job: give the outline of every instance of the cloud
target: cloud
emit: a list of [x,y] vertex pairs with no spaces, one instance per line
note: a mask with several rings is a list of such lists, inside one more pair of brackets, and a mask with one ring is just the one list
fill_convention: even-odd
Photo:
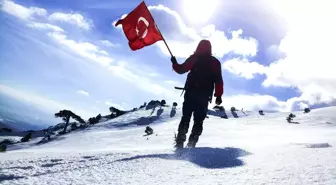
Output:
[[[98,63],[104,66],[108,66],[113,60],[113,59],[109,57],[107,52],[98,48],[98,46],[88,42],[79,42],[69,39],[65,33],[63,29],[55,25],[48,23],[42,23],[31,20],[27,23],[29,27],[42,30],[46,30],[48,35],[60,44],[66,46],[74,52],[82,56]],[[3,4],[2,9],[6,12],[14,15],[24,19],[29,19],[36,15],[47,15],[47,11],[43,9],[35,7],[26,8],[26,7],[16,4],[11,1],[5,0]],[[76,25],[82,28],[86,29],[90,29],[90,21],[86,19],[80,14],[68,14],[57,12],[49,15],[49,20],[56,21],[65,21]]]
[[280,51],[279,47],[276,45],[272,45],[268,47],[266,51],[266,55],[267,59],[271,62],[273,62],[277,60],[285,58],[285,56],[286,56],[284,52]]
[[91,29],[93,27],[92,20],[86,19],[80,14],[76,13],[65,13],[57,12],[50,15],[49,15],[48,19],[51,21],[56,21],[65,22],[74,25],[78,26],[80,28],[87,30]]
[[125,102],[123,102],[121,103],[122,107],[126,108],[124,109],[128,108],[129,105]]
[[[234,30],[229,32],[232,38],[228,38],[224,32],[216,29],[215,25],[208,25],[200,29],[200,31],[194,29],[187,26],[183,21],[181,17],[177,12],[170,9],[162,5],[156,6],[150,6],[148,7],[152,12],[161,13],[162,15],[156,18],[165,17],[170,20],[162,20],[162,22],[170,21],[171,23],[169,27],[163,27],[162,32],[166,39],[168,44],[171,49],[173,54],[179,57],[187,57],[191,55],[195,50],[198,43],[201,39],[207,39],[211,41],[213,50],[213,54],[218,57],[222,57],[226,54],[231,52],[239,55],[248,56],[255,56],[258,50],[258,42],[256,39],[249,37],[246,38],[242,37],[243,30]],[[162,52],[169,55],[166,46],[160,41],[158,45]],[[157,21],[160,28],[160,21]]]
[[112,100],[108,100],[104,103],[107,104],[105,105],[112,106],[121,110],[128,110],[129,109],[129,105],[127,103],[123,102],[120,103],[122,104],[113,103],[113,101]]
[[177,98],[176,93],[173,92],[171,87],[169,87],[164,84],[157,82],[153,81],[157,78],[153,78],[149,75],[150,71],[144,70],[145,67],[140,68],[139,66],[135,65],[129,65],[129,62],[119,61],[107,68],[116,76],[123,79],[132,84],[140,90],[152,94],[157,97],[164,98],[168,99],[166,100],[171,100]]
[[238,75],[247,79],[251,79],[255,77],[256,74],[264,74],[266,69],[264,68],[266,67],[256,62],[250,62],[246,59],[243,59],[235,58],[224,62],[222,65],[223,69],[225,69],[234,74]]
[[[28,8],[9,0],[4,0],[0,2],[1,8],[1,10],[7,13],[17,17],[24,20],[33,20],[37,18],[46,17],[48,13],[45,9],[37,7],[30,7]],[[77,13],[68,13],[56,12],[48,16],[48,20],[55,22],[57,21],[62,22],[66,22],[73,25],[77,26],[80,28],[87,30],[91,29],[93,26],[92,20],[88,19],[85,19],[81,14]],[[40,28],[46,28],[46,25],[40,25],[42,24],[38,25],[31,25]]]
[[63,32],[65,31],[61,28],[57,26],[51,24],[45,23],[33,22],[26,25],[32,28],[43,30],[45,30],[57,32]]
[[201,29],[201,35],[205,38],[210,40],[212,44],[213,50],[214,55],[221,57],[230,52],[234,53],[235,54],[246,56],[254,56],[257,54],[258,48],[258,42],[255,38],[249,37],[245,38],[240,35],[244,34],[242,29],[234,30],[229,32],[231,35],[231,39],[228,38],[224,32],[224,31],[217,30],[214,25],[209,25]]
[[145,77],[141,75],[136,74],[136,71],[128,68],[125,64],[124,66],[123,63],[119,63],[118,65],[110,66],[109,69],[113,74],[122,78],[130,82],[135,84],[138,88],[148,92],[150,92],[157,95],[165,93],[166,89],[165,89],[158,85],[151,82],[150,79]]
[[[107,68],[115,77],[124,79],[127,83],[128,82],[135,85],[131,87],[135,87],[143,92],[152,94],[153,98],[165,98],[166,100],[175,98],[175,94],[170,87],[165,87],[169,84],[163,84],[156,79],[161,77],[157,72],[153,71],[151,67],[147,67],[143,64],[139,65],[129,65],[131,59],[127,56],[126,60],[127,62],[114,59],[110,57],[108,52],[99,48],[98,46],[93,44],[90,42],[81,41],[77,41],[69,37],[65,31],[60,27],[55,25],[50,22],[61,21],[72,21],[72,23],[78,26],[83,26],[82,21],[87,19],[81,16],[70,16],[70,14],[66,14],[57,12],[50,15],[46,23],[42,22],[38,22],[35,20],[28,20],[27,26],[32,28],[41,30],[45,30],[47,35],[51,38],[57,43],[64,47],[67,52],[71,52],[77,54],[82,57],[89,61],[93,61]],[[100,43],[106,46],[117,46],[117,44],[112,43],[107,40],[101,40]],[[83,95],[87,94],[84,92],[78,92]],[[128,106],[121,104],[124,108]]]
[[178,81],[169,80],[165,80],[164,83],[166,83],[170,85],[174,85],[181,86],[181,83]]
[[60,110],[67,109],[74,111],[77,114],[86,118],[90,117],[91,116],[96,114],[85,110],[71,106],[58,102],[43,96],[30,93],[17,89],[15,89],[11,87],[3,85],[0,85],[0,92],[1,92],[9,96],[18,100],[25,101],[31,104],[48,112],[53,114]]
[[[167,96],[171,97],[172,95],[171,91],[169,91],[163,86],[157,83],[153,82],[150,78],[159,76],[155,71],[145,69],[143,65],[139,66],[133,65],[129,67],[129,62],[120,62],[113,64],[114,61],[105,50],[100,49],[98,46],[91,43],[90,42],[76,41],[68,37],[62,28],[49,23],[41,23],[32,21],[28,23],[28,26],[37,29],[47,30],[46,34],[56,42],[66,47],[68,51],[70,51],[90,60],[98,63],[105,67],[109,67],[108,70],[112,72],[113,75],[121,78],[133,84],[140,89],[146,92],[160,96]],[[49,21],[63,20],[68,18],[78,25],[83,20],[87,20],[81,16],[70,16],[70,14],[59,13],[55,13],[49,16]],[[108,46],[119,46],[107,40],[100,40],[101,44]],[[77,17],[79,19],[73,19]],[[129,58],[125,59],[129,61]]]
[[85,96],[89,96],[89,93],[85,91],[81,90],[78,90],[77,93]]
[[[289,112],[293,110],[296,110],[306,108],[306,104],[302,103],[300,99],[295,97],[287,100],[288,101],[281,101],[276,98],[276,97],[268,95],[254,94],[238,94],[240,95],[229,96],[225,96],[223,99],[223,106],[228,110],[232,107],[234,107],[239,110],[243,108],[245,110],[256,111],[261,110],[268,111],[272,111]],[[212,103],[209,107],[213,107],[216,104]]]
[[118,47],[121,46],[119,44],[115,44],[107,40],[101,40],[100,42],[105,46],[110,47],[115,47],[113,48]]
[[281,41],[279,45],[270,45],[266,51],[268,58],[276,60],[267,66],[256,63],[244,61],[239,61],[224,63],[225,68],[231,72],[248,79],[252,78],[257,74],[265,74],[266,78],[262,84],[266,88],[271,86],[288,88],[289,87],[296,87],[302,94],[295,99],[302,102],[299,106],[305,104],[312,105],[325,103],[330,104],[336,101],[336,75],[333,62],[334,56],[334,45],[336,42],[336,24],[334,20],[336,13],[333,9],[334,1],[324,0],[326,1],[305,1],[299,0],[294,2],[287,0],[272,0],[265,2],[264,6],[268,5],[268,9],[277,16],[284,20],[287,31],[286,35]]
[[305,108],[309,108],[309,105],[303,102],[299,102],[298,105],[298,106],[300,110],[304,110]]
[[33,19],[37,17],[42,17],[47,15],[47,11],[44,9],[36,7],[31,7],[27,8],[18,4],[14,3],[13,1],[7,0],[2,0],[4,1],[0,2],[1,8],[1,10],[5,12],[21,19],[26,20]]
[[112,102],[112,100],[107,100],[105,103],[106,105],[115,107],[116,108],[121,110],[125,110],[126,109],[122,106],[118,104]]
[[[175,56],[184,58],[188,57],[193,54],[200,40],[204,39],[208,39],[212,42],[213,54],[218,57],[222,57],[226,54],[231,52],[239,55],[250,56],[255,56],[258,50],[258,41],[255,39],[250,37],[244,38],[240,35],[244,34],[242,29],[230,31],[231,39],[226,36],[225,32],[216,29],[215,25],[208,25],[204,27],[199,30],[189,27],[185,24],[180,15],[175,11],[169,8],[162,5],[156,6],[148,6],[148,9],[152,12],[154,12],[154,17],[170,48],[172,52]],[[161,50],[165,55],[170,55],[165,45],[162,41],[155,43]],[[165,22],[170,22],[169,26],[164,25],[160,28],[160,24]],[[155,16],[156,12],[160,14],[159,16]],[[115,20],[112,24],[114,25],[116,22]],[[126,16],[126,14],[121,17],[122,18]],[[116,27],[121,29],[121,26]]]
[[87,42],[77,42],[68,38],[65,34],[57,32],[50,32],[47,34],[57,42],[65,46],[66,46],[74,52],[82,56],[98,63],[104,66],[109,66],[113,59],[109,57],[107,52],[103,50],[101,50],[95,45],[91,43]]
[[[284,1],[273,1],[271,6],[277,14],[285,19],[288,30],[287,34],[282,40],[279,46],[279,50],[285,53],[286,57],[273,63],[268,67],[266,75],[267,77],[263,84],[266,87],[272,86],[289,87],[297,87],[303,93],[302,98],[309,101],[309,104],[322,103],[332,103],[336,98],[336,75],[333,61],[334,57],[334,46],[336,42],[336,24],[334,20],[336,13],[332,7],[334,6],[334,1],[324,0],[326,1],[304,1],[300,0],[295,2],[286,0]],[[290,4],[290,9],[285,8],[288,4]]]
[[[114,27],[121,30],[123,28],[121,27],[123,26],[119,25],[116,27],[115,26],[115,25],[119,19],[114,21],[113,21],[111,25],[113,26],[111,27]],[[127,15],[128,14],[123,14],[120,19],[124,19]]]
[[[112,73],[112,79],[116,81],[118,80],[130,86],[126,87],[120,89],[126,89],[126,91],[135,91],[138,95],[138,99],[132,98],[132,101],[137,101],[144,96],[149,99],[164,99],[168,102],[173,100],[176,101],[175,95],[179,97],[179,93],[174,93],[172,87],[160,81],[160,78],[168,79],[162,76],[156,71],[152,69],[153,68],[139,61],[135,62],[139,64],[132,64],[132,57],[124,55],[125,61],[120,61],[110,57],[109,53],[101,48],[102,44],[111,45],[111,42],[107,40],[98,40],[90,41],[87,39],[76,40],[71,35],[67,33],[68,30],[64,31],[61,25],[55,25],[57,22],[46,19],[47,15],[44,19],[37,19],[39,20],[32,19],[22,23],[33,29],[45,31],[45,34],[52,39],[40,40],[49,45],[50,40],[55,42],[60,50],[68,52],[70,54],[76,54],[86,62],[93,61],[107,68],[104,68]],[[54,113],[62,109],[69,109],[81,116],[85,116],[89,117],[96,114],[96,109],[89,107],[83,110],[83,108],[79,109],[82,106],[75,107],[78,105],[68,106],[71,104],[65,104],[49,99],[50,98],[31,94],[33,95],[27,95],[30,103],[43,108],[50,105],[50,107],[46,108],[49,112]],[[131,106],[124,102],[117,102],[120,104],[117,104],[111,100],[98,102],[99,104],[93,103],[99,108],[105,104],[125,109],[132,108]],[[81,95],[86,96],[93,96],[84,91],[79,89],[77,96]],[[25,93],[17,96],[18,97],[24,97],[27,92],[23,92]],[[30,101],[31,100],[36,100],[36,102]],[[75,93],[77,89],[72,93]],[[32,96],[36,98],[31,98]]]
[[188,37],[196,40],[197,39],[201,38],[195,29],[187,27],[187,26],[184,22],[181,17],[176,11],[172,10],[169,8],[162,5],[157,5],[159,6],[149,6],[148,9],[155,12],[155,11],[162,12],[166,14],[165,17],[168,13],[168,16],[171,16],[175,22],[173,23],[177,24],[178,31],[181,31],[181,34],[188,36]]

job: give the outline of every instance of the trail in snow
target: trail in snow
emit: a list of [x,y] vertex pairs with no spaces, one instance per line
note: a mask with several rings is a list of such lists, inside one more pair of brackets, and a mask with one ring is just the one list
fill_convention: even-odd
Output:
[[[181,110],[177,110],[174,117],[171,117],[171,109],[165,107],[158,117],[155,111],[150,119],[149,116],[152,110],[142,110],[124,115],[115,119],[98,124],[85,130],[76,131],[60,137],[46,144],[36,145],[37,140],[10,148],[8,152],[0,154],[0,184],[135,184],[260,184],[336,184],[336,114],[335,116],[336,106],[314,110],[309,115],[297,112],[295,120],[301,124],[288,124],[285,119],[288,113],[268,113],[264,116],[260,116],[256,113],[245,114],[238,112],[239,118],[234,118],[227,112],[229,119],[222,119],[216,116],[210,116],[205,120],[203,133],[196,149],[186,149],[176,152],[172,149],[174,133],[176,131],[181,114]],[[154,130],[154,134],[144,137],[145,126],[148,122]]]

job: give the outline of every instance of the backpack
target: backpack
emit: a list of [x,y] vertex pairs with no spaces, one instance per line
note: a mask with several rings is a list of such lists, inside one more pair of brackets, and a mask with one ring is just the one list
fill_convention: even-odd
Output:
[[198,56],[197,60],[194,65],[192,69],[190,71],[187,77],[186,83],[184,89],[188,92],[195,92],[203,94],[207,96],[209,96],[209,100],[211,101],[212,95],[214,90],[215,76],[213,69],[213,57],[211,56]]

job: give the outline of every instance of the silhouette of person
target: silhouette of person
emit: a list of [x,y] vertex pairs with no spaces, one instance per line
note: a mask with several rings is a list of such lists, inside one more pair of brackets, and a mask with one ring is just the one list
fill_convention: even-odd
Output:
[[222,102],[223,86],[223,82],[221,70],[221,64],[218,59],[212,56],[210,40],[201,40],[197,47],[196,51],[182,64],[178,64],[174,55],[171,59],[174,71],[179,74],[183,74],[189,71],[184,89],[185,91],[182,112],[182,117],[179,124],[177,137],[175,139],[175,148],[183,148],[183,147],[189,127],[191,116],[194,115],[194,123],[188,142],[187,147],[195,147],[203,130],[203,122],[206,117],[208,110],[208,104],[212,99],[214,88],[216,100],[215,103],[219,106]]

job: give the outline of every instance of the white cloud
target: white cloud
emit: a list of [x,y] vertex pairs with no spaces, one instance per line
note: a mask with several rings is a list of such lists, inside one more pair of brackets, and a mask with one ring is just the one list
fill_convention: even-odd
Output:
[[115,104],[112,100],[108,99],[110,100],[105,101],[105,104],[109,106],[112,106],[121,110],[127,110],[129,109],[129,105],[125,102],[121,102],[120,104],[116,103]]
[[257,74],[264,74],[266,69],[265,68],[264,66],[256,62],[250,62],[246,59],[243,59],[235,58],[227,61],[222,64],[222,67],[230,72],[243,77],[247,79],[252,79]]
[[46,16],[47,15],[47,11],[44,9],[36,7],[31,7],[27,8],[18,4],[14,3],[13,1],[7,0],[2,0],[4,1],[0,2],[1,8],[1,10],[7,13],[22,19],[26,20],[33,19],[36,17]]
[[124,65],[119,63],[119,65],[111,66],[110,65],[109,70],[113,72],[113,74],[122,78],[132,83],[133,83],[139,88],[145,91],[150,92],[154,94],[160,94],[165,93],[166,90],[158,85],[157,84],[153,84],[149,79],[136,74],[134,70],[129,69]]
[[106,105],[115,107],[116,108],[121,110],[125,110],[126,109],[122,106],[118,104],[112,102],[112,100],[107,100],[105,103]]
[[154,82],[152,78],[146,74],[148,73],[148,72],[136,66],[129,65],[125,62],[121,61],[119,61],[114,65],[112,65],[108,68],[113,74],[114,75],[127,81],[130,83],[134,84],[134,86],[143,91],[146,92],[150,93],[156,96],[156,97],[165,98],[168,100],[173,100],[171,99],[177,98],[176,93],[172,92],[173,88],[169,87],[167,87],[163,84]]
[[206,38],[210,40],[212,44],[213,50],[214,55],[221,57],[230,52],[246,56],[255,56],[258,50],[258,41],[253,38],[250,37],[246,38],[240,37],[243,33],[242,29],[231,31],[230,33],[232,37],[231,39],[228,39],[224,31],[216,30],[215,26],[213,25],[209,25],[201,29],[201,35]]
[[242,76],[246,78],[253,78],[254,74],[265,74],[266,78],[262,85],[266,87],[274,86],[279,87],[296,87],[302,94],[298,97],[296,97],[297,101],[302,101],[297,107],[301,107],[305,104],[313,105],[323,103],[333,103],[336,99],[336,75],[333,61],[334,59],[334,46],[336,42],[336,23],[334,20],[336,13],[332,7],[334,6],[334,1],[327,0],[321,1],[306,1],[300,0],[296,1],[282,0],[271,0],[266,2],[264,6],[269,5],[268,9],[276,16],[280,17],[285,20],[287,31],[286,35],[282,40],[279,46],[272,45],[267,50],[269,57],[277,60],[272,63],[268,66],[263,66],[259,64],[247,62],[236,62],[227,64],[231,72]]
[[37,107],[53,114],[60,110],[67,109],[71,110],[84,118],[87,118],[93,115],[95,115],[95,113],[89,112],[85,110],[81,109],[61,103],[40,95],[37,95],[22,91],[22,90],[15,89],[8,86],[2,85],[0,85],[0,91],[5,94],[14,98],[18,100],[25,101],[33,105],[37,106]]
[[285,58],[285,53],[281,52],[278,46],[276,45],[272,45],[268,47],[265,53],[266,57],[267,57],[268,61],[273,62],[280,59]]
[[299,102],[298,105],[298,106],[300,110],[304,110],[305,108],[309,108],[309,105],[303,102]]
[[263,84],[265,86],[276,86],[287,87],[292,86],[296,87],[303,93],[302,98],[308,100],[310,104],[321,102],[326,103],[333,102],[336,98],[336,75],[333,61],[335,57],[334,54],[334,46],[336,42],[336,23],[334,20],[336,13],[332,7],[334,7],[334,1],[325,0],[323,1],[305,1],[299,0],[294,2],[286,0],[284,1],[273,1],[270,2],[277,15],[285,18],[288,28],[288,32],[279,45],[279,49],[286,54],[286,57],[271,64],[267,70],[267,78]]
[[123,108],[127,109],[129,105],[127,104],[129,103],[123,102],[121,103],[122,107],[125,107]]
[[[47,35],[54,39],[58,43],[67,47],[72,51],[82,56],[98,63],[104,66],[108,66],[113,60],[105,50],[101,50],[95,45],[91,43],[87,42],[79,42],[69,39],[62,28],[49,23],[42,23],[31,20],[26,25],[33,28],[47,31]],[[32,18],[33,15],[46,15],[47,11],[43,9],[35,7],[26,8],[26,7],[16,4],[11,1],[5,0],[3,3],[2,9],[6,12],[14,15],[21,16],[21,18],[27,19]],[[85,29],[89,29],[90,21],[86,19],[80,14],[68,14],[56,12],[49,16],[49,20],[67,21]]]
[[51,32],[47,34],[56,41],[63,45],[67,46],[69,48],[74,52],[82,56],[98,63],[104,66],[108,66],[113,60],[112,58],[108,57],[108,53],[106,51],[102,50],[101,50],[96,46],[88,42],[77,42],[73,40],[67,38],[66,34],[55,32]]
[[[172,18],[171,26],[167,29],[161,30],[172,52],[175,56],[185,58],[193,54],[200,40],[204,39],[208,39],[212,42],[213,54],[218,57],[222,57],[226,54],[230,52],[246,56],[255,56],[258,50],[258,41],[250,37],[246,38],[242,38],[241,35],[244,32],[241,30],[235,30],[230,32],[232,37],[230,40],[223,31],[217,30],[214,25],[209,25],[202,28],[199,31],[195,29],[188,27],[184,22],[179,14],[169,8],[162,5],[156,6],[149,6],[148,9],[152,11],[156,11],[160,13],[163,13],[167,16]],[[161,50],[165,55],[170,55],[163,41],[156,42],[156,44]],[[116,22],[115,20],[112,24],[114,25]],[[120,24],[117,28],[121,28]],[[122,18],[126,16],[127,15],[123,15]]]
[[154,11],[161,11],[168,14],[174,18],[176,22],[178,30],[179,28],[183,35],[186,35],[195,40],[201,38],[195,29],[187,27],[187,26],[184,22],[181,17],[176,11],[172,10],[169,8],[162,5],[157,5],[159,6],[149,6],[148,9]]
[[169,80],[165,80],[164,82],[170,85],[180,85],[181,87],[181,83],[177,81]]
[[101,40],[100,42],[104,45],[108,47],[119,47],[120,45],[119,44],[115,44],[107,40]]
[[156,72],[152,72],[148,74],[150,77],[156,77],[160,75]]
[[[289,99],[286,101],[281,101],[276,98],[276,97],[268,95],[252,94],[247,95],[245,94],[238,94],[240,95],[228,96],[224,96],[222,105],[224,106],[226,110],[228,110],[232,107],[234,107],[239,110],[243,108],[245,110],[259,110],[270,111],[291,112],[289,111],[300,109],[304,107],[305,109],[305,104],[301,102],[302,101],[298,98],[293,98]],[[209,106],[212,107],[215,105],[213,99],[213,103]]]
[[87,30],[91,29],[93,26],[92,21],[88,19],[85,19],[81,14],[75,13],[65,13],[58,12],[54,13],[49,16],[49,20],[51,21],[55,21],[66,22],[77,26],[80,28]]
[[[66,51],[74,53],[79,55],[83,57],[89,61],[93,61],[98,63],[108,68],[116,78],[120,77],[130,83],[143,92],[147,92],[151,94],[155,98],[164,98],[168,101],[174,97],[175,97],[171,87],[166,88],[164,84],[158,83],[156,82],[160,75],[151,68],[144,65],[129,65],[129,60],[132,59],[127,59],[128,62],[122,62],[114,63],[114,59],[112,59],[106,51],[101,49],[96,45],[89,42],[81,41],[77,41],[70,38],[67,34],[62,28],[52,24],[51,21],[73,21],[72,23],[85,28],[85,24],[82,24],[81,21],[86,20],[83,16],[81,19],[79,15],[76,19],[68,14],[59,13],[55,13],[49,16],[46,23],[33,20],[28,21],[27,25],[32,28],[36,29],[45,30],[47,35],[51,38],[57,43],[60,44],[60,48],[64,47]],[[64,109],[70,106],[55,103],[55,107]],[[103,40],[99,43],[111,46],[111,41]],[[129,107],[124,101],[121,105],[121,107],[125,108]],[[85,95],[89,95],[87,92],[83,91],[76,92]],[[110,104],[113,102],[101,102]]]
[[63,32],[65,31],[61,28],[57,26],[51,24],[45,23],[34,22],[27,24],[29,27],[42,30],[47,30],[57,32]]
[[[149,9],[153,11],[165,12],[168,16],[172,16],[175,22],[172,22],[170,27],[166,30],[162,31],[164,35],[168,32],[174,32],[174,33],[165,38],[174,55],[178,57],[187,57],[191,55],[195,50],[199,41],[202,39],[207,39],[211,41],[213,50],[213,54],[218,57],[222,57],[226,54],[232,52],[236,54],[247,56],[255,56],[258,50],[258,41],[250,37],[246,38],[240,37],[243,32],[241,29],[232,31],[230,33],[232,37],[230,40],[227,36],[224,31],[217,30],[214,25],[209,25],[202,28],[198,31],[194,29],[187,26],[183,21],[181,17],[177,12],[170,9],[162,5],[156,6],[149,6]],[[162,41],[157,44],[165,54],[169,55],[166,47]]]
[[85,91],[81,90],[78,90],[77,93],[85,96],[89,96],[89,93]]
[[173,85],[177,83],[176,81],[168,80],[164,81],[165,83],[172,84]]
[[[119,19],[114,21],[113,21],[111,25],[113,26],[111,27],[115,27],[115,25]],[[128,14],[123,14],[120,19],[124,19],[127,15]],[[116,28],[121,30],[122,28],[121,24],[120,26],[119,24]]]
[[[141,67],[137,66],[131,66],[127,64],[129,62],[119,62],[116,64],[112,65],[114,60],[109,55],[106,51],[101,49],[97,46],[89,42],[76,41],[68,37],[64,30],[58,26],[51,24],[50,21],[66,21],[72,23],[85,29],[87,28],[85,23],[86,19],[79,15],[73,16],[70,14],[59,13],[55,13],[50,15],[47,23],[42,22],[38,22],[32,19],[26,25],[35,29],[45,30],[47,35],[61,45],[65,46],[68,51],[75,53],[81,56],[90,60],[98,63],[106,67],[108,66],[113,75],[124,79],[128,82],[134,84],[138,89],[151,94],[156,98],[174,99],[175,94],[170,87],[166,88],[164,84],[156,83],[155,79],[159,78],[158,73],[154,71],[149,67],[148,69],[142,65]],[[116,44],[114,44],[107,40],[102,40],[101,43],[107,46],[119,46]],[[78,91],[77,93],[87,96],[89,95],[86,91]],[[124,108],[129,106],[125,103],[120,105]],[[20,7],[25,10],[28,8],[18,5]],[[66,106],[58,106],[63,108]]]

